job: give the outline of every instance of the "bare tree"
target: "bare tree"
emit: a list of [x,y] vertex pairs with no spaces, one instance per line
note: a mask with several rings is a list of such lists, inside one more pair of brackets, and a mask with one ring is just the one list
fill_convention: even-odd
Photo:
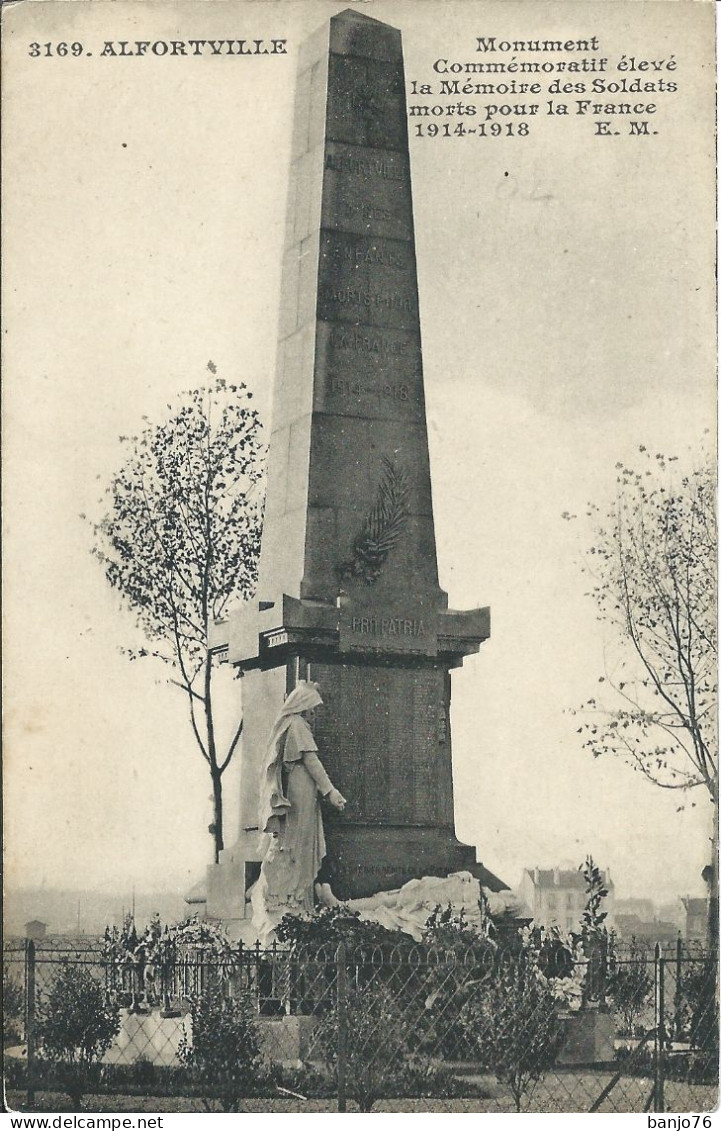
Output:
[[228,744],[220,750],[215,722],[213,674],[217,663],[209,646],[209,627],[236,601],[247,600],[255,591],[262,516],[263,453],[259,415],[250,405],[252,395],[243,384],[226,384],[208,363],[213,384],[184,393],[163,424],[147,424],[138,436],[119,438],[130,452],[106,491],[108,511],[100,521],[92,523],[95,539],[94,551],[111,586],[118,591],[150,643],[150,648],[123,649],[130,659],[155,658],[172,668],[171,681],[185,692],[191,729],[198,747],[209,768],[213,790],[213,835],[216,861],[223,846],[222,777],[233,756],[242,732],[242,718]]

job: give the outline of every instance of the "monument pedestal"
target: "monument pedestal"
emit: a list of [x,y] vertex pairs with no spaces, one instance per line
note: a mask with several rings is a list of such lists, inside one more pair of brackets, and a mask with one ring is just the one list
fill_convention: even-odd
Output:
[[613,1064],[615,1052],[615,1022],[613,1014],[603,1009],[585,1006],[576,1012],[569,1014],[566,1021],[566,1038],[558,1057],[558,1064],[566,1066],[575,1065],[597,1065],[601,1063]]
[[290,1015],[277,1019],[263,1018],[259,1019],[259,1027],[261,1046],[269,1061],[282,1067],[300,1069],[308,1062],[313,1050],[313,1034],[319,1023],[319,1018],[313,1016]]
[[256,831],[246,831],[233,847],[221,851],[219,863],[208,865],[203,893],[197,892],[193,901],[200,916],[205,919],[223,921],[230,939],[252,945],[256,942],[257,936],[252,924],[252,912],[245,894],[259,876],[261,858],[258,846],[259,838]]
[[401,887],[410,880],[425,876],[443,877],[462,871],[471,873],[481,884],[494,892],[506,888],[502,882],[477,861],[475,849],[458,841],[452,828],[413,827],[406,825],[354,825],[347,822],[327,822],[328,868],[333,893],[341,900],[365,897]]

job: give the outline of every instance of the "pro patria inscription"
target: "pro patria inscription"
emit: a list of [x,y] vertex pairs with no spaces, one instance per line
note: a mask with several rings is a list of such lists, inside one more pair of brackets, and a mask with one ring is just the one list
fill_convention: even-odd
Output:
[[351,622],[351,631],[363,634],[382,636],[409,636],[416,637],[425,635],[425,629],[423,620],[419,620],[400,617],[382,617],[374,616],[364,617],[354,616]]
[[357,650],[391,652],[408,652],[435,656],[436,650],[435,618],[418,610],[401,614],[370,611],[354,608],[345,610],[340,623],[341,649],[350,651]]

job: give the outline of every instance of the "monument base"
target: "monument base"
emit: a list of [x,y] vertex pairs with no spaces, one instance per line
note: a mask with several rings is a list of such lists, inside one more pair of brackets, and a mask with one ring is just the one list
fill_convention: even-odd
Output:
[[586,1006],[568,1016],[566,1023],[566,1038],[558,1058],[558,1065],[596,1065],[600,1063],[611,1063],[614,1059],[615,1022],[612,1014],[601,1009]]
[[319,1022],[319,1018],[313,1016],[289,1015],[277,1019],[261,1018],[259,1022],[261,1046],[269,1061],[285,1068],[302,1068],[309,1059],[312,1049],[312,1035]]
[[[438,827],[336,822],[331,813],[324,814],[328,868],[334,893],[341,899],[360,898],[397,887],[423,875],[445,876],[455,872],[468,871],[486,888],[495,892],[508,889],[508,885],[477,861],[476,849],[457,840],[452,828]],[[197,884],[186,897],[187,903],[205,907],[206,917],[217,919],[244,918],[245,894],[259,874],[261,855],[260,838],[256,830],[246,830],[233,847],[222,851],[219,863],[208,865],[205,884]]]
[[229,938],[233,941],[242,941],[251,945],[255,943],[257,937],[252,926],[250,906],[246,898],[246,892],[258,878],[261,858],[258,833],[254,830],[246,830],[233,847],[222,851],[219,862],[207,866],[205,882],[196,884],[184,899],[201,919],[221,922],[225,925]]
[[328,871],[333,892],[341,900],[368,897],[378,892],[399,888],[410,881],[423,876],[445,877],[457,872],[469,872],[483,887],[495,892],[508,889],[507,885],[477,861],[475,848],[458,842],[452,828],[399,825],[336,824],[329,820],[326,824],[326,837],[328,852]]
[[[192,1034],[192,1020],[189,1012],[166,1019],[156,1009],[140,1016],[123,1009],[120,1013],[121,1027],[111,1046],[102,1057],[103,1064],[130,1065],[149,1060],[153,1065],[165,1067],[179,1067],[178,1047],[183,1038]],[[311,1016],[289,1016],[276,1018],[259,1017],[258,1022],[261,1047],[270,1062],[286,1068],[300,1068],[309,1057],[312,1045],[312,1034],[318,1023],[318,1018]]]
[[[450,828],[334,823],[326,823],[327,869],[334,895],[341,901],[361,900],[397,890],[424,877],[443,883],[444,879],[463,873],[483,888],[486,895],[510,891],[507,885],[477,861],[475,849],[458,841]],[[248,894],[260,874],[260,838],[255,830],[246,830],[235,846],[222,852],[219,863],[208,866],[204,894],[197,887],[187,896],[200,918],[223,922],[231,939],[253,945],[259,937],[265,942],[272,925],[257,915],[255,924]]]
[[120,1011],[120,1028],[111,1045],[102,1056],[103,1064],[130,1065],[142,1061],[149,1061],[154,1065],[166,1067],[177,1067],[180,1063],[178,1048],[183,1037],[192,1035],[192,1024],[190,1014],[166,1016],[158,1009],[137,1013],[123,1007]]

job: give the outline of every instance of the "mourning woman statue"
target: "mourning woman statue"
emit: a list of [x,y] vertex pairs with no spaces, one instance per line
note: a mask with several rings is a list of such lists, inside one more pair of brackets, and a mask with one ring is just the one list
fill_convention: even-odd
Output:
[[345,808],[346,800],[332,784],[319,758],[311,727],[315,709],[323,703],[316,683],[301,681],[287,697],[270,734],[268,749],[261,772],[260,791],[259,829],[264,835],[265,844],[260,877],[250,894],[253,907],[253,919],[262,937],[267,936],[285,914],[309,912],[313,907],[315,891],[322,903],[331,904],[336,902],[321,870],[326,851],[320,802],[321,795],[340,812]]

